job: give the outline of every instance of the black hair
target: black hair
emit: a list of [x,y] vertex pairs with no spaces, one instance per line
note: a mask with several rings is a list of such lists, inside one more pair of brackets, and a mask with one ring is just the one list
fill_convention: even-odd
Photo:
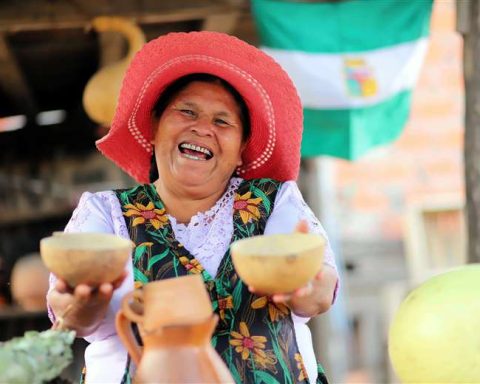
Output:
[[[251,129],[249,112],[246,104],[243,98],[237,90],[228,82],[217,76],[205,73],[194,73],[182,77],[176,80],[167,86],[160,96],[152,111],[153,117],[160,118],[168,105],[174,97],[191,83],[196,81],[200,82],[213,83],[219,84],[232,95],[240,110],[240,120],[242,124],[243,132],[243,141],[246,142],[250,135]],[[153,154],[151,159],[150,172],[150,182],[157,180],[159,176],[155,158],[155,154]]]

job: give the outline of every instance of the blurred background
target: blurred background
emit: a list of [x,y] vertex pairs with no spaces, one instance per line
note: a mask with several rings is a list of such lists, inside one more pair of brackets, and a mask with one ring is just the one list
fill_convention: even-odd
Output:
[[[38,258],[39,240],[57,230],[63,230],[82,192],[121,188],[134,185],[133,181],[96,151],[94,142],[108,131],[108,125],[94,122],[88,117],[82,104],[82,96],[87,82],[98,71],[121,60],[130,48],[124,35],[113,32],[97,32],[90,23],[98,15],[121,16],[134,21],[149,40],[170,31],[214,30],[229,33],[263,48],[277,58],[292,76],[305,103],[308,137],[320,143],[304,147],[300,185],[307,201],[321,219],[333,245],[342,279],[340,292],[335,305],[330,312],[310,322],[318,358],[324,365],[332,383],[378,383],[397,382],[388,362],[387,347],[388,326],[396,308],[409,290],[433,274],[467,261],[466,243],[464,153],[465,103],[462,32],[467,33],[462,17],[468,17],[469,1],[440,0],[432,1],[357,0],[290,2],[269,0],[139,1],[79,0],[0,0],[0,342],[21,335],[28,329],[46,330],[50,325],[45,312],[45,297],[48,275]],[[313,101],[298,74],[309,72],[275,54],[290,44],[281,36],[277,42],[269,33],[283,28],[274,18],[290,19],[283,9],[267,8],[274,5],[311,6],[321,16],[306,21],[306,26],[284,27],[286,35],[299,32],[315,37],[312,28],[319,27],[318,37],[328,42],[323,54],[319,43],[314,45],[319,54],[343,56],[344,71],[339,74],[340,82],[351,80],[360,90],[350,92],[351,105],[335,104],[335,92],[326,93],[327,103]],[[399,55],[400,70],[390,76],[392,83],[399,82],[404,69],[416,63],[404,92],[408,89],[406,105],[394,105],[381,120],[376,112],[370,116],[385,83],[381,70],[390,62],[370,63],[371,54],[386,50],[373,42],[370,47],[364,47],[362,33],[368,34],[368,24],[388,29],[389,12],[398,11],[403,5],[410,12],[396,27],[400,36],[422,17],[418,37],[399,38],[400,46],[418,40],[425,49],[412,60]],[[321,12],[342,15],[352,3],[356,7],[380,6],[378,12],[372,9],[372,20],[364,19],[349,33],[360,41],[358,49],[346,43],[346,52],[327,46],[336,37],[329,34],[327,14],[323,20]],[[83,342],[77,340],[75,365],[70,374],[74,378],[82,365]],[[350,134],[338,137],[338,142],[327,144],[336,121],[339,129]],[[318,84],[319,94],[329,86],[321,80],[331,75],[320,66],[315,70],[322,73]],[[330,111],[348,111],[347,124],[331,117]],[[347,23],[339,24],[339,35],[349,35],[340,28],[353,28]],[[364,126],[363,134],[353,134],[359,124]],[[323,110],[317,119],[312,112],[313,107]],[[363,124],[358,122],[358,108],[362,108]],[[379,126],[369,131],[372,120]],[[355,140],[365,142],[354,149]],[[290,39],[304,41],[305,35]],[[405,117],[396,122],[398,113]]]

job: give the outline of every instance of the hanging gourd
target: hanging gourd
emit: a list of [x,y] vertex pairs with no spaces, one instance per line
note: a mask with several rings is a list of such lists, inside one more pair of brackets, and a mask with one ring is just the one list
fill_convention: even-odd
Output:
[[92,22],[92,26],[98,33],[109,31],[119,32],[125,37],[128,43],[128,54],[122,59],[112,64],[107,65],[99,69],[91,78],[86,85],[83,96],[83,105],[86,112],[93,121],[105,126],[110,126],[114,113],[124,74],[128,65],[136,52],[144,45],[146,41],[145,36],[141,29],[131,20],[119,17],[97,17]]

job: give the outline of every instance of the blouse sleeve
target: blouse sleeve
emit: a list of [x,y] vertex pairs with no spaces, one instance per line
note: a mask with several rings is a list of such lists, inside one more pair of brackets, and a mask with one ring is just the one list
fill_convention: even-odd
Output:
[[[326,241],[326,245],[324,259],[324,263],[332,267],[337,271],[334,254],[330,245],[327,234],[321,224],[307,204],[305,202],[297,185],[294,181],[288,181],[283,184],[276,197],[274,208],[267,222],[264,234],[285,234],[294,232],[296,226],[300,220],[306,220],[308,224],[310,232],[322,236]],[[292,314],[293,322],[306,322],[310,318],[305,318]],[[337,283],[334,292],[332,303],[334,302],[336,297],[339,286],[338,271],[337,273]]]
[[112,221],[109,209],[108,199],[102,198],[101,194],[93,194],[89,192],[84,192],[81,197],[77,207],[74,211],[70,220],[65,228],[65,232],[71,233],[74,232],[91,232],[114,233]]
[[[84,232],[95,232],[115,234],[124,238],[129,238],[128,232],[118,200],[112,190],[105,192],[92,193],[86,192],[81,196],[79,203],[65,229],[65,233]],[[90,342],[99,339],[104,339],[115,333],[114,320],[114,316],[120,305],[120,301],[124,294],[133,289],[133,274],[130,260],[126,267],[128,276],[123,283],[114,293],[108,310],[106,316],[97,330],[90,336],[85,339]],[[56,278],[53,274],[50,274],[50,291],[55,286]],[[55,320],[55,316],[49,305],[48,310],[49,316],[52,322]]]
[[327,264],[337,270],[334,254],[332,250],[326,233],[319,221],[304,200],[298,188],[296,182],[289,181],[284,183],[277,195],[275,202],[274,209],[267,222],[264,234],[281,234],[292,233],[300,220],[306,220],[309,226],[310,233],[317,234],[325,238],[326,243],[324,263]]

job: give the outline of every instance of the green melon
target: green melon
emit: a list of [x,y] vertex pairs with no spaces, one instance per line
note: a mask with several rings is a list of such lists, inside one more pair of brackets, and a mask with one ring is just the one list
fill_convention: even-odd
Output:
[[401,381],[407,383],[480,383],[480,264],[471,264],[431,278],[410,293],[402,303],[392,322],[389,333],[389,353],[392,364]]

